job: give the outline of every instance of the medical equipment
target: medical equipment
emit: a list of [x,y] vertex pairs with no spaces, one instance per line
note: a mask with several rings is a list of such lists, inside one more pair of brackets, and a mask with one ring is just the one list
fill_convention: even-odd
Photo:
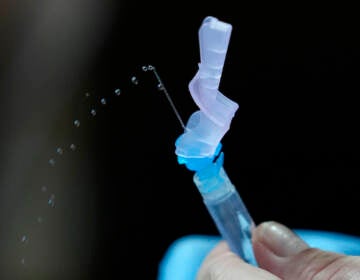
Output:
[[218,90],[229,42],[232,29],[231,25],[209,16],[204,19],[199,30],[200,56],[199,70],[189,84],[189,90],[194,101],[200,109],[191,115],[182,134],[176,141],[176,148],[175,152],[178,158],[178,162],[185,165],[190,171],[195,171],[194,182],[202,196],[205,204],[222,236],[227,242],[231,250],[237,254],[247,262],[256,266],[256,260],[253,253],[251,239],[251,232],[255,225],[236,189],[228,177],[223,167],[224,155],[221,151],[222,144],[220,142],[224,135],[229,130],[231,121],[239,105],[226,97]]

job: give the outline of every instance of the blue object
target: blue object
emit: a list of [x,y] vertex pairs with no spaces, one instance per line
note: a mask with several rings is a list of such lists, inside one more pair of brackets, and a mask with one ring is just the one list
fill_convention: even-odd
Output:
[[189,119],[183,133],[177,139],[175,143],[178,162],[185,165],[191,171],[196,171],[193,180],[203,198],[204,202],[220,233],[229,245],[230,249],[250,264],[256,265],[256,261],[253,253],[251,241],[251,234],[254,224],[240,196],[228,177],[223,167],[223,153],[221,153],[221,140],[229,128],[235,113],[239,107],[237,103],[228,98],[219,91],[219,87],[232,29],[231,24],[221,21],[214,17],[209,16],[204,19],[199,30],[200,59],[199,70],[189,84],[189,91],[194,101],[200,110],[193,113]]
[[194,182],[202,196],[203,200],[219,231],[229,245],[230,249],[247,262],[256,266],[256,261],[253,253],[251,239],[251,232],[255,225],[244,204],[239,194],[232,183],[230,181],[223,167],[224,154],[220,153],[218,159],[213,163],[195,173],[194,178]]
[[[193,235],[189,235],[178,239],[172,243],[169,247],[160,263],[157,280],[195,280],[197,272],[201,264],[205,257],[210,251],[221,239],[219,236]],[[312,247],[339,253],[350,255],[360,255],[360,237],[340,233],[302,229],[294,229],[295,232]]]

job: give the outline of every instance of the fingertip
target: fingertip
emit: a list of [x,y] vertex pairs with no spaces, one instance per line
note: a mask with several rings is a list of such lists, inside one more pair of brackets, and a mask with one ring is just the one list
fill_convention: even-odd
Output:
[[278,280],[278,278],[265,271],[261,269],[248,264],[244,261],[238,256],[230,250],[226,242],[222,241],[217,245],[216,245],[205,259],[197,275],[197,280],[201,280],[240,279],[251,279],[256,280],[260,279],[273,280]]
[[291,230],[287,227],[277,222],[273,221],[269,221],[260,224],[253,232],[253,244],[261,243],[271,251],[278,257],[286,257],[294,255],[310,247]]
[[302,251],[307,249],[308,245],[295,234],[295,233],[285,226],[275,221],[269,221],[262,223],[256,227],[253,233],[253,248],[256,259],[260,267],[265,269],[277,275],[280,275],[286,262],[286,258],[297,254]]
[[257,262],[259,266],[260,267],[275,274],[275,275],[279,275],[279,273],[278,268],[283,266],[281,264],[283,260],[279,257],[274,254],[270,249],[259,240],[258,239],[253,241],[253,248],[255,257]]
[[253,247],[255,256],[260,267],[276,275],[282,279],[337,279],[358,279],[356,278],[350,278],[354,275],[359,276],[360,258],[352,259],[344,255],[334,253],[320,250],[315,248],[311,248],[300,238],[292,231],[283,225],[272,221],[260,224],[253,232]]

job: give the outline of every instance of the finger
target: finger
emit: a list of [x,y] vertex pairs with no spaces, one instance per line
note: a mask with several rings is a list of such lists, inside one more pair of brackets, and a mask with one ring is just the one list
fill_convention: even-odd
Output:
[[360,279],[360,259],[357,257],[351,257],[343,255],[311,248],[293,232],[285,226],[275,222],[267,222],[260,225],[254,230],[253,239],[254,252],[259,266],[276,275],[282,279],[297,279],[301,280],[310,279],[332,280],[339,279]]
[[224,242],[220,242],[210,253],[205,259],[199,271],[197,276],[197,280],[236,280],[241,279],[264,280],[278,280],[280,279],[263,270],[259,268],[250,265],[246,263],[235,254],[229,250],[228,245]]

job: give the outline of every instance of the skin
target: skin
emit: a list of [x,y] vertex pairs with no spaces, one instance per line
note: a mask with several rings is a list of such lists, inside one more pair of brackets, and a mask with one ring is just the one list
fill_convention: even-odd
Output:
[[259,225],[253,232],[253,245],[254,251],[259,267],[255,267],[246,263],[236,255],[230,251],[227,245],[224,241],[220,242],[209,254],[205,259],[197,275],[197,280],[237,280],[241,279],[262,280],[288,279],[307,280],[360,280],[360,257],[350,256],[324,251],[313,248],[309,248],[307,244],[288,228],[276,222],[266,222]]

